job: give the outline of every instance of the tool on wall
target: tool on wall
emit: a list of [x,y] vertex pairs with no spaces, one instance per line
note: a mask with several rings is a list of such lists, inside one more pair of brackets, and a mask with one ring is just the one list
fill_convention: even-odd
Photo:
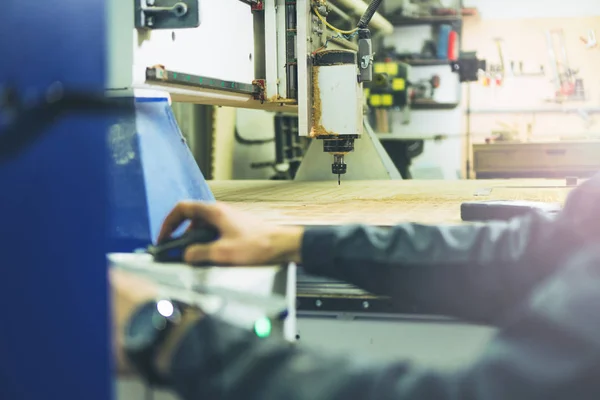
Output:
[[583,43],[585,44],[588,49],[596,48],[598,44],[596,38],[595,30],[589,30],[588,33],[587,38],[583,37],[580,38]]
[[498,73],[500,78],[497,78],[497,85],[500,86],[505,77],[505,64],[503,51],[502,44],[503,39],[499,38],[495,38],[494,41],[496,45],[498,51],[500,66]]
[[412,101],[419,100],[433,100],[434,95],[437,88],[439,88],[441,81],[439,75],[434,75],[428,79],[423,79],[411,84],[412,88],[411,99]]
[[545,69],[543,65],[540,65],[538,71],[536,72],[530,70],[526,71],[523,61],[519,61],[518,64],[512,60],[510,62],[510,75],[513,77],[526,77],[545,76]]
[[555,85],[555,96],[554,100],[559,102],[567,100],[585,100],[585,92],[583,84],[583,79],[578,78],[578,70],[571,69],[567,54],[564,32],[562,29],[554,29],[546,32],[546,37],[550,60],[550,65],[552,69],[554,77],[553,81]]

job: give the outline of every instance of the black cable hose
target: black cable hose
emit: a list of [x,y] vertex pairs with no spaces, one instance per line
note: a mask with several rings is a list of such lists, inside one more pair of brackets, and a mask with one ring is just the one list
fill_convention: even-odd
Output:
[[237,127],[236,127],[234,131],[234,135],[236,142],[237,142],[243,145],[259,145],[274,142],[275,140],[274,138],[264,139],[247,139],[241,136]]
[[357,26],[360,29],[366,29],[369,23],[376,12],[378,8],[383,1],[384,0],[373,0],[369,5],[366,10],[365,12],[360,19]]

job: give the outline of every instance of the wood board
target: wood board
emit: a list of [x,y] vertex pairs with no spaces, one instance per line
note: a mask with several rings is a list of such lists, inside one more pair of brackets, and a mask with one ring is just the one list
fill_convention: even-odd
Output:
[[225,202],[272,222],[287,225],[334,225],[360,223],[387,226],[409,221],[424,223],[460,223],[460,204],[465,201],[504,200],[525,200],[563,203],[572,187],[567,187],[564,180],[529,179],[517,180],[411,181],[347,181],[338,186],[336,182],[252,181],[209,181],[210,186],[217,200]]

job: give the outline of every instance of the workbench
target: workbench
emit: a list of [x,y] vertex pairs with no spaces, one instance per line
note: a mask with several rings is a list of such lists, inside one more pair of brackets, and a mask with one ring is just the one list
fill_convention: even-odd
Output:
[[[429,224],[448,223],[460,223],[460,204],[465,201],[504,200],[524,200],[563,203],[573,187],[566,186],[565,180],[536,179],[506,180],[420,181],[416,180],[364,181],[347,181],[338,186],[336,182],[254,181],[214,181],[208,182],[215,198],[270,222],[287,225],[317,226],[359,223],[376,225],[384,227],[410,221]],[[355,311],[375,313],[410,314],[421,314],[413,304],[392,304],[388,299],[372,295],[346,283],[303,274],[300,268],[297,280],[298,312],[348,312]]]
[[600,141],[596,140],[580,141],[528,142],[497,142],[490,144],[473,144],[473,165],[475,173],[478,179],[516,178],[544,178],[573,176],[588,177],[600,170]]
[[421,181],[417,180],[395,181],[342,181],[340,186],[333,182],[255,181],[211,181],[209,184],[217,200],[225,202],[269,221],[280,224],[309,226],[360,223],[388,226],[407,221],[426,223],[460,223],[460,204],[465,201],[490,200],[525,200],[563,203],[572,187],[566,186],[565,180],[537,179],[516,179],[510,180]]

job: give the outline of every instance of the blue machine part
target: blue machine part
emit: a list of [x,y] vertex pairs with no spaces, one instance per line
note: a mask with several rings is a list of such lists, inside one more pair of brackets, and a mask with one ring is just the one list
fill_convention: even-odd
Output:
[[109,250],[115,252],[129,252],[139,247],[145,247],[155,240],[165,217],[180,200],[192,200],[213,202],[215,199],[188,147],[175,119],[167,98],[136,98],[136,117],[123,120],[112,126],[109,132],[109,145],[110,157],[109,166],[111,190],[111,229]]
[[[0,399],[38,400],[43,399],[107,400],[114,396],[110,351],[111,347],[106,252],[118,250],[132,250],[135,241],[145,245],[156,236],[161,219],[176,202],[185,198],[212,200],[212,195],[185,145],[166,100],[138,101],[136,114],[122,120],[110,114],[66,114],[49,127],[41,138],[13,159],[0,163],[0,249],[4,274],[0,282],[0,303],[3,307],[0,335]],[[3,0],[3,10],[0,16],[0,42],[0,88],[13,87],[24,102],[39,100],[53,83],[60,82],[65,89],[101,94],[106,83],[105,0]],[[6,115],[0,115],[0,132],[11,119]],[[135,160],[124,161],[132,155],[123,151],[127,142]]]
[[[106,133],[109,125],[116,121],[109,115],[66,114],[48,129],[42,138],[14,159],[0,164],[0,248],[3,276],[0,280],[0,303],[2,307],[2,326],[0,330],[0,400],[72,399],[107,400],[113,395],[111,371],[106,258],[108,204],[106,200]],[[0,19],[0,87],[13,86],[24,101],[39,99],[53,82],[60,81],[66,89],[76,89],[100,93],[105,83],[105,17],[104,0],[45,0],[2,0]]]

